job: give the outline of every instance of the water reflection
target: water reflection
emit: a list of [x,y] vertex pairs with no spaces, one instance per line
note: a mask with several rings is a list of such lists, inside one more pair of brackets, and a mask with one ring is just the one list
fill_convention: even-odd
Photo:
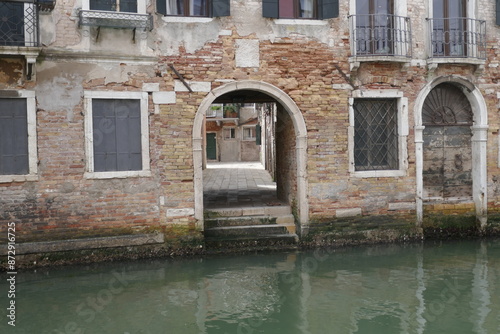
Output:
[[[15,332],[8,326],[6,319],[0,323],[0,333],[188,333],[294,333],[385,334],[462,333],[495,334],[500,332],[500,241],[483,241],[428,245],[384,246],[303,252],[263,254],[168,261],[148,261],[40,270],[18,274],[16,301],[17,315]],[[4,274],[0,286],[1,291],[8,291]],[[6,295],[2,293],[2,305],[8,305]]]

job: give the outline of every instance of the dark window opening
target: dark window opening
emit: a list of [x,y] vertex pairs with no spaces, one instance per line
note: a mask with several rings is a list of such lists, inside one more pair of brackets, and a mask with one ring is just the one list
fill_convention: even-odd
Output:
[[355,120],[354,133],[354,159],[356,171],[387,170],[395,170],[399,168],[398,163],[397,104],[396,99],[357,99],[354,104],[354,116]]

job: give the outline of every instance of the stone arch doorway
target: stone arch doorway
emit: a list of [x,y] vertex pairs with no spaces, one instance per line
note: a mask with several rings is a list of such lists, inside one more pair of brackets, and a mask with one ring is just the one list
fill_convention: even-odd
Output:
[[473,201],[477,217],[483,227],[486,223],[487,194],[486,189],[486,158],[487,122],[487,110],[485,102],[479,90],[470,82],[462,78],[454,76],[439,77],[431,82],[419,93],[415,105],[416,180],[417,190],[417,224],[421,225],[423,218],[423,208],[424,202],[434,201],[467,200]]
[[306,162],[307,134],[305,122],[299,109],[292,99],[280,89],[268,83],[248,80],[228,83],[211,91],[202,101],[195,116],[193,127],[193,157],[194,171],[195,213],[199,228],[203,229],[204,206],[203,201],[203,173],[205,149],[203,129],[206,112],[214,102],[229,95],[236,96],[248,96],[258,93],[263,94],[273,100],[284,114],[289,122],[286,126],[292,127],[291,132],[294,137],[294,151],[288,153],[281,163],[290,163],[285,159],[293,159],[294,170],[289,174],[293,176],[294,180],[285,180],[277,184],[291,193],[291,197],[295,201],[294,206],[296,210],[301,229],[307,229],[308,225],[309,211],[307,200],[307,181]]
[[422,111],[422,123],[425,128],[423,132],[423,184],[424,198],[441,200],[448,199],[472,200],[472,149],[471,145],[473,118],[472,108],[464,93],[456,86],[450,83],[441,83],[432,89],[425,99]]

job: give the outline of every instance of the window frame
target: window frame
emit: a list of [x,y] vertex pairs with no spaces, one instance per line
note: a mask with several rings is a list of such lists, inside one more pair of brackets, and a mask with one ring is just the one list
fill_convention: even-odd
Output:
[[[395,90],[385,90],[363,91],[353,91],[352,96],[349,100],[349,116],[348,139],[349,163],[349,171],[352,176],[361,178],[382,177],[396,177],[405,176],[408,168],[407,153],[407,139],[409,131],[408,118],[408,99],[404,97],[402,92]],[[354,104],[356,99],[396,99],[397,125],[397,134],[398,164],[397,169],[385,170],[356,171],[354,154],[355,148],[355,115]]]
[[[96,179],[121,178],[132,177],[147,177],[151,176],[150,165],[149,142],[149,129],[148,92],[123,92],[101,91],[84,91],[85,129],[86,170],[84,176],[85,178]],[[106,171],[94,172],[94,147],[92,99],[107,99],[114,100],[123,99],[128,100],[132,99],[136,100],[140,100],[141,138],[142,169],[134,171]]]
[[[231,126],[229,127],[224,127],[222,131],[223,132],[223,136],[222,136],[224,141],[233,141],[237,139],[237,132],[236,127]],[[231,135],[231,130],[234,130],[234,136],[231,136],[227,137],[226,134],[227,130],[228,132],[229,130]]]
[[262,0],[262,13],[263,17],[275,19],[277,24],[308,24],[305,22],[315,22],[339,17],[339,0],[314,0],[314,18],[304,18],[298,17],[299,0],[288,0],[293,2],[293,6],[294,18],[284,17],[280,16],[280,2],[285,0]]
[[[242,141],[254,141],[255,143],[257,136],[256,125],[252,125],[248,126],[243,126],[242,129]],[[252,137],[245,137],[245,132],[246,130],[249,130],[256,136]],[[253,132],[252,130],[253,128]]]
[[36,98],[35,91],[27,90],[17,90],[15,91],[0,91],[0,98],[4,99],[11,98],[21,98],[26,99],[27,124],[28,142],[28,174],[0,175],[0,183],[20,182],[31,181],[38,181],[38,168],[37,145],[37,136],[36,113]]
[[[136,14],[147,14],[146,9],[146,1],[137,0],[137,10]],[[82,10],[91,10],[90,7],[90,0],[82,0]],[[104,12],[117,13],[128,13],[132,14],[135,12],[131,12],[111,11],[106,11]],[[101,10],[95,10],[98,12]]]

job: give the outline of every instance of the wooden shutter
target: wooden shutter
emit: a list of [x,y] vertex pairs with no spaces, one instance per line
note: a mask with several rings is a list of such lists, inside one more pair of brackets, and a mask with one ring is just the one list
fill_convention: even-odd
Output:
[[499,25],[500,25],[500,0],[496,0],[496,24]]
[[94,99],[92,103],[93,121],[94,153],[94,172],[114,171],[142,170],[141,122],[140,115],[140,100],[136,100],[120,99],[116,100],[108,99]]
[[215,17],[230,16],[230,0],[212,0],[212,16]]
[[318,16],[319,19],[324,19],[335,18],[339,16],[339,0],[318,0],[319,15]]
[[5,175],[20,175],[29,174],[28,149],[27,105],[26,99],[0,99],[0,174]]
[[279,0],[263,0],[262,8],[263,12],[263,17],[272,18],[278,18],[279,16]]
[[156,11],[161,14],[166,15],[167,13],[166,0],[157,0],[156,3]]

